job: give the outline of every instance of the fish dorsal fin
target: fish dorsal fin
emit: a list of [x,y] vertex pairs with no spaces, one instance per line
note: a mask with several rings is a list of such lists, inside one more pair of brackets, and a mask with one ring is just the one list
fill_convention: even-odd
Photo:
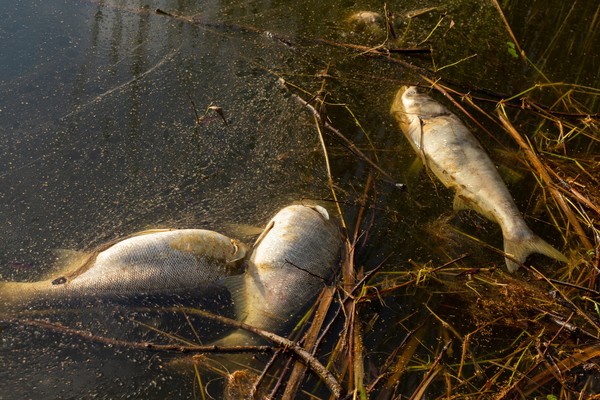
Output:
[[89,269],[94,263],[99,252],[87,253],[82,252],[80,257],[71,256],[70,261],[60,261],[59,263],[65,262],[69,263],[60,266],[53,271],[47,274],[46,279],[51,280],[53,285],[62,284],[69,282]]
[[65,249],[56,249],[52,251],[56,259],[54,263],[54,267],[58,270],[63,271],[71,265],[75,264],[84,257],[86,257],[87,253],[83,251],[79,250]]
[[98,251],[94,251],[96,252],[89,253],[79,259],[73,264],[68,267],[63,273],[63,277],[58,279],[64,278],[65,282],[71,281],[72,280],[86,271],[93,265],[99,253]]
[[52,251],[55,259],[50,268],[39,278],[42,280],[54,279],[58,276],[68,274],[72,272],[78,268],[88,256],[88,253],[80,250],[64,249],[56,249]]

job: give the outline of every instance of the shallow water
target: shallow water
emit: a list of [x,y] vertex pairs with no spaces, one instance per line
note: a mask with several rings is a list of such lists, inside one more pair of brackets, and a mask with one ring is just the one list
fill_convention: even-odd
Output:
[[[374,46],[384,40],[384,30],[354,32],[346,17],[359,10],[382,11],[379,3],[363,1],[322,2],[230,1],[191,2],[85,1],[47,1],[17,2],[6,7],[0,26],[0,219],[0,275],[3,279],[33,280],[49,272],[56,249],[88,249],[112,239],[152,227],[202,227],[241,237],[236,224],[262,226],[279,208],[298,200],[320,200],[334,213],[323,155],[311,115],[278,82],[279,76],[311,93],[294,92],[308,99],[322,87],[324,70],[328,74],[325,86],[329,102],[346,104],[364,129],[363,133],[345,107],[328,106],[332,123],[398,181],[410,184],[405,192],[386,180],[378,178],[373,199],[375,226],[359,259],[368,271],[387,257],[386,268],[391,271],[407,268],[407,260],[440,263],[469,250],[473,265],[489,260],[502,266],[502,258],[458,237],[452,246],[441,246],[430,227],[451,209],[451,193],[422,175],[416,178],[407,173],[415,157],[387,112],[399,85],[422,80],[411,68],[315,41],[321,39]],[[1,332],[0,398],[116,398],[120,397],[189,398],[193,392],[194,379],[161,369],[161,354],[110,349],[33,327],[7,324]],[[411,2],[387,5],[396,13],[397,47],[419,46],[427,37],[434,48],[433,62],[447,80],[513,95],[534,84],[540,76],[511,56],[506,43],[510,40],[494,8],[485,1]],[[557,81],[570,81],[598,87],[598,33],[588,33],[596,9],[593,1],[575,1],[571,10],[539,3],[528,8],[515,1],[506,5],[507,17],[527,54]],[[327,138],[332,171],[346,220],[352,222],[370,169],[366,163],[354,156],[336,139]],[[500,229],[471,215],[453,218],[452,222],[494,246],[501,246]],[[534,181],[528,177],[509,186],[523,212],[530,206],[528,195]],[[580,16],[578,42],[563,29],[551,35],[562,15]],[[421,300],[404,295],[390,304],[387,317],[416,309]],[[526,218],[531,227],[550,241],[555,233],[542,219]],[[211,110],[197,127],[194,119],[211,105],[222,107],[227,123]],[[431,68],[431,56],[405,56],[405,61]],[[391,329],[379,343],[382,348],[401,339]],[[548,48],[564,41],[569,44],[568,58]],[[408,20],[405,13],[428,6],[438,7]],[[157,8],[192,20],[154,13]],[[499,144],[480,134],[490,149]],[[511,142],[501,135],[497,139],[503,146]],[[377,151],[371,153],[369,139]]]

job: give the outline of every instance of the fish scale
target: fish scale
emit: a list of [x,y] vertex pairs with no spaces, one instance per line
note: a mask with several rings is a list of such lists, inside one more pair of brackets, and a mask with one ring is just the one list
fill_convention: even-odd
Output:
[[0,282],[0,305],[24,306],[32,301],[65,298],[82,298],[107,295],[135,295],[147,293],[166,293],[206,286],[226,276],[241,273],[241,261],[246,253],[245,245],[213,231],[198,229],[182,229],[145,232],[141,232],[86,257],[82,257],[82,261],[66,266],[61,273],[50,279],[37,282]]

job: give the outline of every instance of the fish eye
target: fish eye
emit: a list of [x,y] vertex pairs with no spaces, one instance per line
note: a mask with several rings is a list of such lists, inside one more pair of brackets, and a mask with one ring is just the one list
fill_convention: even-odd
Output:
[[417,95],[417,91],[415,87],[410,87],[405,91],[404,95],[408,96],[412,96]]

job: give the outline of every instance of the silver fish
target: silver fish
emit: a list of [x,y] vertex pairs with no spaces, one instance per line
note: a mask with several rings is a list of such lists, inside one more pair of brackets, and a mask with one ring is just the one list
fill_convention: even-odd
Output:
[[113,244],[106,245],[94,252],[82,255],[78,260],[71,261],[61,272],[51,279],[35,282],[0,282],[0,305],[18,307],[37,300],[51,300],[63,298],[89,298],[94,296],[163,293],[195,288],[210,284],[226,276],[242,272],[241,261],[245,256],[247,248],[241,243],[213,231],[198,229],[184,229],[180,230],[155,230],[140,232],[128,238]]
[[[226,283],[234,300],[238,320],[254,327],[275,332],[283,326],[316,295],[335,271],[341,248],[341,236],[338,228],[330,219],[326,210],[320,206],[292,205],[282,209],[273,217],[257,240],[248,260],[245,273],[241,276],[227,278]],[[256,340],[247,331],[239,330],[218,341],[218,345],[238,345],[254,343]]]
[[398,122],[402,131],[427,168],[447,187],[455,190],[454,209],[471,208],[500,225],[504,239],[504,251],[510,258],[506,257],[506,266],[511,273],[520,267],[510,257],[522,264],[531,253],[539,253],[563,262],[567,261],[565,256],[531,231],[526,224],[494,165],[483,148],[456,115],[427,95],[419,93],[416,88],[403,86],[397,93],[391,108],[391,112]]

